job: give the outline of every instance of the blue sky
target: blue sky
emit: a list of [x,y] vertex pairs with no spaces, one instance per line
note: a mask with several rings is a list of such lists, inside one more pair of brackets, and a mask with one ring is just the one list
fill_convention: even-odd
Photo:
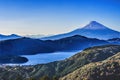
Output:
[[61,33],[68,32],[77,28],[80,28],[87,24],[91,21],[97,21],[107,26],[109,26],[109,28],[120,31],[120,0],[0,0],[0,34],[11,34],[13,33],[22,35],[31,34],[56,34]]

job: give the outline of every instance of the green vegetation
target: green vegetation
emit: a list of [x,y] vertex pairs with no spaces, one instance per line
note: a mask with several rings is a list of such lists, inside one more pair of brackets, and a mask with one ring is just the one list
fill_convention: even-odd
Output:
[[[107,75],[111,74],[105,71],[108,71],[110,68],[110,71],[114,71],[116,72],[111,75],[115,74],[116,76],[117,67],[120,67],[119,65],[119,58],[117,53],[120,52],[120,46],[116,45],[109,45],[105,46],[102,46],[94,47],[86,49],[83,51],[67,59],[61,61],[57,61],[45,64],[34,65],[26,66],[16,66],[12,67],[8,66],[0,67],[0,80],[20,80],[22,77],[22,80],[42,80],[48,80],[46,79],[53,80],[58,80],[59,77],[62,77],[70,73],[71,76],[68,76],[61,79],[63,80],[67,80],[71,77],[73,78],[71,78],[70,80],[78,80],[76,79],[79,78],[79,80],[87,80],[91,78],[103,76],[103,78],[105,74]],[[114,59],[118,59],[117,61],[114,61]],[[74,73],[71,73],[72,71]],[[96,74],[97,76],[94,76]],[[77,70],[79,71],[74,71]],[[80,75],[75,75],[78,74]],[[72,76],[76,76],[74,77],[73,77]],[[120,73],[119,71],[118,73]],[[92,77],[93,75],[94,77]],[[98,78],[97,80],[99,80]],[[108,80],[107,78],[106,80]],[[19,76],[21,77],[18,77]]]
[[[39,79],[31,77],[32,78],[25,79],[28,80],[58,80],[58,78],[57,77],[53,77],[51,78],[47,76],[44,76],[40,78]],[[22,80],[21,78],[20,80]],[[19,80],[19,79],[18,78],[18,80]]]
[[119,80],[120,78],[120,53],[117,53],[117,54],[103,61],[99,62],[91,63],[84,66],[65,76],[59,80]]

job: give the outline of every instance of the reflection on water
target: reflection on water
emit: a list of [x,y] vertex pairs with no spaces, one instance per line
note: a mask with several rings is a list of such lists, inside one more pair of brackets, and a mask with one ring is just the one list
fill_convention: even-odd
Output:
[[81,52],[79,51],[75,52],[77,51],[73,52],[58,52],[52,53],[48,53],[44,54],[46,53],[42,54],[30,55],[24,55],[22,56],[28,58],[29,61],[28,62],[23,64],[24,65],[31,65],[38,64],[51,62],[65,59],[66,58],[70,57],[78,52]]

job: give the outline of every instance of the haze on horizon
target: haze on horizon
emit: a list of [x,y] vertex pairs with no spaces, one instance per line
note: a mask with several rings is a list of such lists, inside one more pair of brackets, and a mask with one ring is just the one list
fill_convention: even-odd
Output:
[[89,23],[89,22],[94,20],[95,21],[99,22],[108,27],[115,30],[120,31],[120,1],[118,0],[0,0],[0,34],[13,34],[13,33],[22,35],[37,34],[46,34],[44,35],[51,34],[55,34],[68,32],[77,28],[80,28]]

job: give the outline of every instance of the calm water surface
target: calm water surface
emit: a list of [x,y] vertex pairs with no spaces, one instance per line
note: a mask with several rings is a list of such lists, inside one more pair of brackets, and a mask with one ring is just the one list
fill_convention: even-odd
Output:
[[24,65],[31,65],[38,64],[51,62],[61,60],[68,58],[77,53],[81,51],[75,51],[73,52],[61,52],[47,53],[42,54],[30,55],[23,55],[23,57],[26,57],[29,61],[23,64]]

